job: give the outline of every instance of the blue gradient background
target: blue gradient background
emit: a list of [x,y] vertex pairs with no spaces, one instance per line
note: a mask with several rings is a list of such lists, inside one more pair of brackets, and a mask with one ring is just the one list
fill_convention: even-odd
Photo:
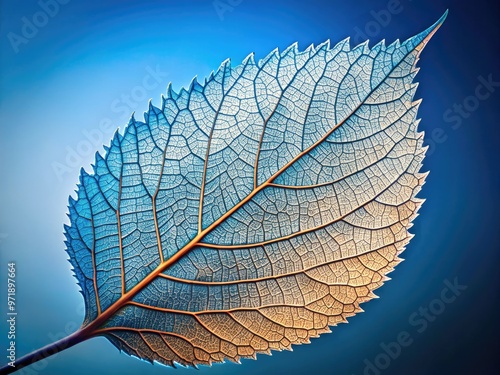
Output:
[[[0,259],[1,365],[5,363],[6,326],[5,322],[6,262],[17,261],[18,357],[76,329],[82,320],[82,301],[64,251],[62,223],[67,223],[67,198],[73,192],[80,170],[71,167],[60,179],[53,169],[54,162],[65,163],[69,148],[76,149],[85,139],[83,131],[94,131],[104,119],[111,119],[113,126],[101,133],[106,144],[115,128],[124,126],[133,111],[146,111],[148,97],[157,105],[170,80],[175,90],[187,85],[195,74],[201,80],[229,56],[236,66],[253,50],[259,60],[276,47],[283,49],[297,40],[301,49],[328,39],[335,43],[364,29],[375,17],[369,11],[387,9],[388,1],[243,1],[220,19],[211,1],[70,1],[15,54],[7,36],[10,31],[20,35],[23,16],[31,19],[40,8],[35,0],[1,2],[0,72]],[[308,345],[294,346],[294,352],[274,352],[272,356],[260,355],[257,361],[202,367],[199,374],[297,374],[302,373],[363,374],[366,359],[372,361],[382,350],[379,344],[394,341],[401,331],[409,331],[414,341],[381,374],[462,374],[485,373],[498,366],[498,295],[499,205],[498,193],[499,89],[455,129],[443,119],[444,112],[474,93],[480,75],[500,81],[498,10],[485,1],[464,2],[400,0],[402,11],[393,15],[387,26],[367,29],[372,41],[405,39],[427,28],[449,7],[449,18],[421,55],[418,96],[424,98],[419,114],[431,148],[423,169],[432,171],[420,196],[427,199],[411,232],[417,234],[403,255],[406,260],[390,275],[393,279],[376,292],[381,298],[362,305],[366,311]],[[144,363],[120,353],[104,338],[92,339],[20,372],[28,374],[165,374],[174,370]],[[421,334],[407,322],[410,315],[439,296],[444,286],[443,280],[456,278],[469,287]],[[149,67],[169,74],[162,83],[147,91],[147,98],[119,110],[116,101],[140,87]],[[102,143],[80,153],[79,163],[88,169],[95,151],[102,150]],[[431,137],[435,128],[441,128],[444,135]],[[196,373],[194,369],[179,369],[178,374]]]

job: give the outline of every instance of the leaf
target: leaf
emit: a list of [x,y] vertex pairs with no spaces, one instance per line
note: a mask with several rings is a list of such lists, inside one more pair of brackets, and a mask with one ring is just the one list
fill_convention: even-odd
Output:
[[385,46],[383,41],[370,49],[366,42],[350,50],[348,39],[331,48],[328,42],[299,52],[295,43],[280,54],[276,49],[257,64],[250,54],[239,67],[231,67],[228,59],[201,85],[195,78],[188,89],[175,94],[170,85],[160,110],[151,104],[143,122],[132,119],[122,134],[116,133],[104,157],[97,154],[93,174],[82,171],[76,200],[70,199],[70,226],[65,226],[67,249],[87,307],[81,335],[85,338],[102,335],[127,354],[169,365],[198,365],[250,357],[308,342],[361,310],[360,304],[375,297],[373,290],[380,287],[400,260],[399,256],[412,236],[407,232],[422,200],[415,198],[427,175],[419,172],[425,152],[416,118],[419,101],[412,101],[417,85],[412,83],[417,71],[415,65],[422,49],[444,20],[446,13],[435,25],[405,42]]

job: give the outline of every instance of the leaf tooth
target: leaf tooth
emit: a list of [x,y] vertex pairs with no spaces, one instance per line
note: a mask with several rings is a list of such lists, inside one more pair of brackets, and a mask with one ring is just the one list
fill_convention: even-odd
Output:
[[120,128],[118,128],[115,132],[112,140],[112,144],[117,147],[120,147],[123,139],[123,137],[120,133]]
[[308,54],[310,55],[317,52],[315,48],[313,43],[311,43],[304,51],[299,54]]
[[213,69],[207,77],[205,77],[203,86],[206,87],[208,83],[210,83],[214,78],[214,72]]
[[170,82],[168,83],[166,94],[167,92],[167,99],[177,100],[178,96],[178,94],[174,91],[172,87],[172,83]]
[[348,37],[343,40],[337,43],[337,44],[334,49],[338,47],[337,46],[343,51],[345,52],[349,52],[351,50],[350,41],[350,37]]
[[297,55],[298,51],[298,42],[294,42],[284,50],[281,54],[281,56],[282,58],[290,54],[294,57]]
[[128,123],[125,127],[124,129],[124,133],[122,137],[122,140],[131,135],[134,136],[137,132],[136,133],[135,122],[136,124],[135,117],[135,113],[133,113],[130,118]]
[[[98,152],[96,152],[95,156],[96,164],[98,164],[104,161],[104,159],[102,155]],[[106,150],[106,147],[105,148]]]
[[414,64],[410,72],[415,75],[420,71],[420,67],[417,67],[416,65],[418,61],[418,59],[415,59]]
[[203,92],[204,86],[197,78],[197,76],[193,77],[195,78],[193,90],[194,90],[198,92]]
[[152,358],[145,356],[144,358],[140,358],[140,359],[145,361],[151,364],[152,365],[154,365],[154,360]]
[[279,58],[279,50],[280,49],[276,48],[272,51],[265,57],[258,62],[258,67],[261,68],[267,64],[274,58]]
[[252,52],[242,61],[243,66],[246,67],[247,65],[249,66],[256,65],[255,58],[255,54],[256,53]]
[[81,167],[80,170],[80,181],[83,185],[83,178],[85,178],[89,176],[89,175],[83,167]]
[[[430,173],[430,171],[425,171],[427,172],[421,172],[417,174],[417,178],[422,179],[424,179],[425,180]],[[428,147],[427,145],[426,147]]]
[[173,90],[172,87],[172,82],[169,82],[167,86],[166,95],[167,95],[167,99],[173,98],[172,97]]
[[385,49],[385,40],[383,39],[380,41],[371,48],[368,53],[370,57],[375,58],[380,52],[381,51]]
[[418,186],[414,188],[413,191],[413,196],[416,196],[421,190],[422,186]]
[[[424,156],[427,151],[429,147],[429,145],[424,146],[422,148]],[[421,132],[424,133],[426,132]]]
[[421,97],[420,99],[414,100],[412,103],[412,108],[414,108],[418,110],[421,103],[422,103],[423,99]]
[[135,118],[135,110],[134,113],[133,111],[129,120],[128,126],[135,126],[136,121]]
[[323,42],[316,47],[316,53],[322,51],[326,52],[326,51],[330,49],[330,39],[327,39],[327,40]]
[[[311,44],[310,46],[305,49],[303,53],[308,54],[309,54],[309,58],[316,57],[314,56],[319,56],[320,53],[326,53],[326,49],[324,48],[314,47],[314,44]],[[322,46],[324,44],[323,42]]]
[[152,99],[149,99],[148,104],[148,110],[144,112],[143,116],[146,124],[149,124],[149,117],[152,110]]
[[226,58],[220,65],[219,69],[226,69],[231,67],[231,60],[230,58]]
[[191,80],[191,81],[187,90],[188,93],[190,93],[195,89],[197,81],[197,75],[195,75]]
[[328,55],[327,60],[329,60],[333,58],[340,52],[349,52],[350,50],[350,37],[348,37],[343,40],[337,43],[334,47],[329,50],[328,49],[327,57]]
[[376,44],[372,47],[372,52],[373,50],[377,52],[381,50],[385,49],[385,45],[386,41],[387,40],[383,39]]
[[[149,126],[150,122],[149,123],[149,119],[153,117],[157,117],[160,114],[162,114],[162,112],[159,108],[155,107],[152,103],[152,101],[150,98],[148,105],[148,110],[149,111],[145,112],[144,117],[147,125]],[[162,103],[164,99],[163,95],[162,94]]]
[[425,181],[428,174],[426,173],[417,173],[416,176],[419,181],[419,184],[424,185],[426,181]]
[[361,50],[361,54],[368,54],[370,51],[368,44],[369,46],[369,40],[365,40],[365,41],[359,44],[352,49],[353,52],[358,52],[358,50]]
[[[407,231],[410,229],[414,226],[414,223],[412,221],[420,214],[414,213],[410,216],[410,219],[406,225],[407,235],[406,239],[405,240],[405,244],[406,246],[409,242],[411,238],[413,238],[413,234]],[[412,237],[411,237],[408,236],[412,235]]]
[[185,95],[186,95],[187,91],[184,87],[181,87],[179,91],[178,96],[181,97]]
[[[184,87],[183,87],[179,90],[178,97],[178,101],[180,97],[182,101],[178,102],[178,107],[181,102],[183,103],[187,103],[190,96],[191,90]],[[184,105],[186,104],[182,104],[182,108],[184,108]],[[179,108],[181,108],[180,106]]]
[[231,61],[229,57],[222,62],[214,75],[213,79],[220,79],[222,82],[222,77],[227,76],[228,71],[231,69]]
[[[417,207],[416,206],[416,211],[418,211],[426,200],[427,199],[421,198],[414,198],[415,202]],[[419,213],[418,215],[420,215]]]
[[372,291],[370,291],[367,296],[368,297],[374,299],[378,299],[381,298]]
[[401,47],[399,39],[397,39],[387,47],[386,52],[389,54],[391,54],[397,49]]

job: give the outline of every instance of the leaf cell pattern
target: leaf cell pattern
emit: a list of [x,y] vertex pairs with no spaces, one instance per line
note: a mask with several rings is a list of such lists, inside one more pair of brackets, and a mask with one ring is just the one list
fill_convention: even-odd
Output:
[[239,67],[231,67],[228,59],[201,84],[194,79],[189,88],[174,92],[170,85],[159,109],[150,104],[143,123],[132,118],[122,134],[117,131],[103,157],[97,153],[92,175],[82,170],[76,199],[69,198],[70,225],[65,227],[67,250],[87,306],[83,327],[93,327],[93,335],[103,335],[122,351],[140,358],[169,365],[197,365],[256,356],[274,350],[290,349],[292,344],[306,343],[361,310],[360,304],[375,297],[373,290],[380,287],[400,260],[399,256],[412,236],[407,232],[423,200],[415,197],[427,176],[419,172],[425,152],[416,118],[419,101],[414,101],[416,64],[421,50],[443,21],[446,14],[435,25],[407,41],[386,46],[383,41],[370,49],[367,42],[351,49],[347,39],[330,49],[329,42],[299,52],[296,43],[280,53],[277,49],[257,63],[250,54]]

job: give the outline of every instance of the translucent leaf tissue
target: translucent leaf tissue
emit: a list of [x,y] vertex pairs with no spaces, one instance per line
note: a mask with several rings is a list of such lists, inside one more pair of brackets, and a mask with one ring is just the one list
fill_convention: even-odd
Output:
[[248,358],[308,342],[361,310],[360,304],[375,297],[373,291],[384,283],[410,239],[409,229],[423,200],[416,197],[427,175],[420,171],[425,152],[417,118],[419,101],[414,101],[416,66],[419,54],[446,17],[446,12],[436,24],[406,41],[386,46],[383,41],[370,48],[367,42],[352,48],[347,39],[330,48],[329,42],[300,51],[295,43],[280,53],[277,49],[257,63],[251,54],[236,68],[227,60],[201,84],[195,78],[189,88],[176,93],[169,87],[159,109],[150,103],[143,122],[132,118],[121,134],[117,132],[103,155],[97,154],[92,172],[82,170],[76,198],[69,201],[70,224],[65,227],[67,251],[87,307],[82,328],[68,337],[17,360],[14,367],[6,364],[0,371],[4,375],[92,337],[103,336],[127,354],[158,364],[194,366]]

